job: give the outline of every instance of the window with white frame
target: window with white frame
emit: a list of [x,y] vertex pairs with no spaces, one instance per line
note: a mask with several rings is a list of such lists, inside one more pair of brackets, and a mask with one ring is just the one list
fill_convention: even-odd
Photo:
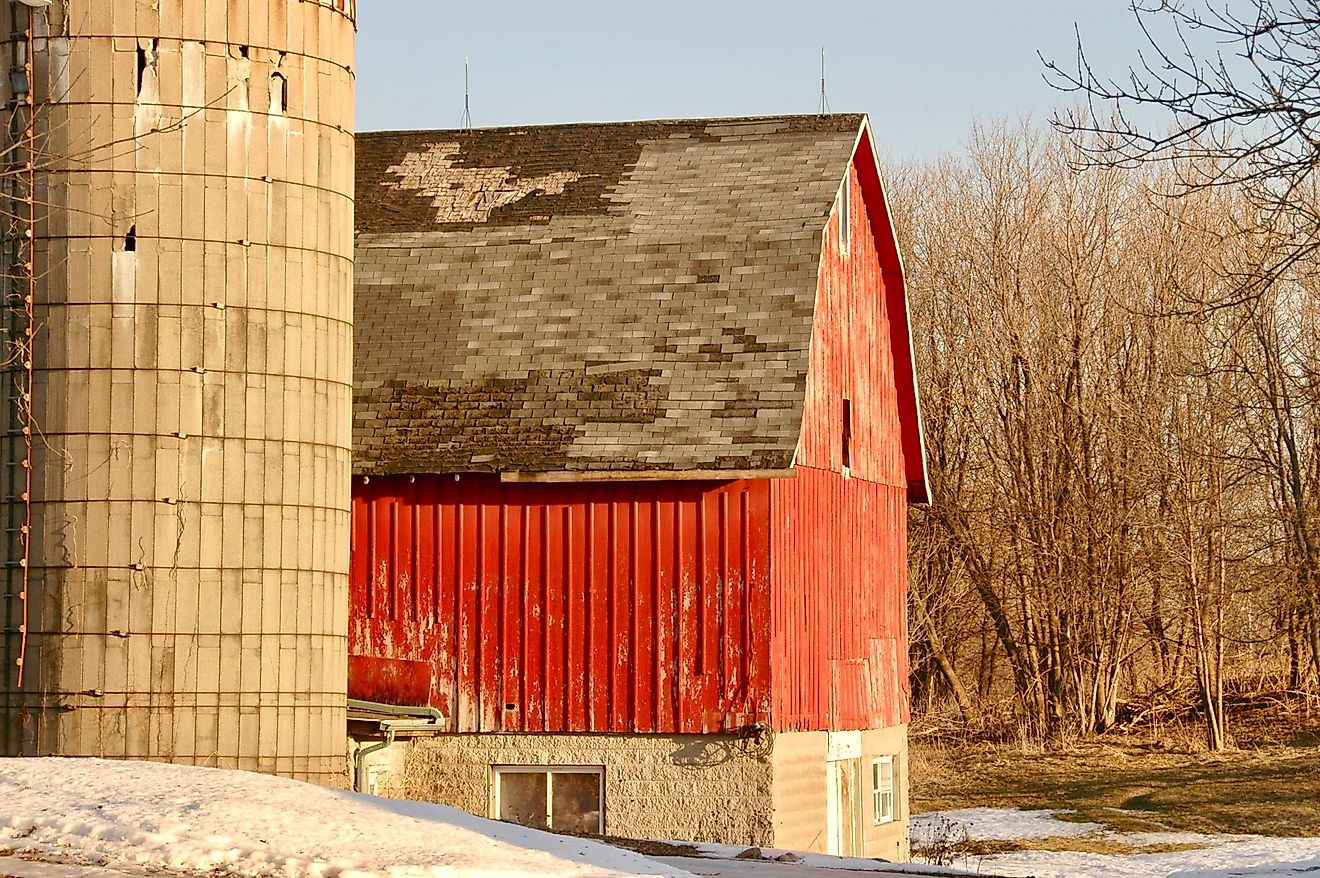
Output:
[[590,766],[495,766],[494,771],[494,791],[493,813],[498,819],[531,827],[573,833],[603,834],[603,768]]
[[891,756],[884,756],[872,760],[872,782],[874,822],[878,824],[888,823],[895,819],[895,758]]

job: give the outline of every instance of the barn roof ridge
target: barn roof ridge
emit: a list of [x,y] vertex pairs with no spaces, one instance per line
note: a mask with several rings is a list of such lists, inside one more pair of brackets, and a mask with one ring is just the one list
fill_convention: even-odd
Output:
[[517,124],[447,128],[386,129],[356,132],[357,139],[396,135],[463,134],[473,132],[515,132],[531,130],[621,126],[666,125],[685,126],[694,124],[755,123],[785,120],[808,122],[815,122],[824,128],[834,121],[854,132],[867,114],[858,112],[833,112],[824,114],[816,113],[765,114],[743,116],[669,117]]
[[356,472],[782,472],[791,467],[801,428],[822,238],[839,186],[868,126],[865,115],[765,116],[377,133],[358,142],[354,443]]

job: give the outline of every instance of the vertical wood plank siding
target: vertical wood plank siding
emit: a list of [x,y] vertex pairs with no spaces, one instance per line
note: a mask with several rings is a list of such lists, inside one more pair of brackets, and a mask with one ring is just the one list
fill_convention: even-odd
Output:
[[[906,531],[907,481],[892,342],[891,309],[903,307],[887,287],[871,224],[881,215],[878,179],[860,177],[855,166],[849,175],[851,218],[848,252],[840,252],[837,203],[824,239],[797,479],[776,481],[772,489],[774,726],[780,730],[880,728],[906,722],[909,716],[906,604],[907,586]],[[843,473],[843,399],[851,400],[851,468]]]
[[769,482],[506,484],[487,476],[427,476],[354,479],[349,688],[353,697],[397,703],[430,703],[451,715],[455,731],[576,731],[709,733],[769,721]]
[[[905,538],[907,502],[905,489],[854,479],[845,481],[838,473],[801,467],[798,479],[775,482],[772,503],[777,519],[773,541],[774,573],[774,643],[771,660],[774,671],[773,725],[777,731],[885,728],[909,721]],[[830,527],[829,522],[848,522],[847,527]]]

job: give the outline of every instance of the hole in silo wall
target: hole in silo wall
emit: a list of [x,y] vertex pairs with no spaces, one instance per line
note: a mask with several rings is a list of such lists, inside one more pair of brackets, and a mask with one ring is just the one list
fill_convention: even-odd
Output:
[[276,72],[271,75],[271,88],[270,111],[274,114],[285,114],[288,109],[288,89],[287,80],[283,74]]
[[147,81],[147,75],[149,71],[154,73],[158,58],[159,38],[152,38],[149,48],[139,42],[136,51],[137,81],[137,95],[141,96]]

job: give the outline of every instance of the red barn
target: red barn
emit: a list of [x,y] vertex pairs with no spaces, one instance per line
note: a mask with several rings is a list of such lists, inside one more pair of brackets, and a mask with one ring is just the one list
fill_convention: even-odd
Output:
[[867,119],[859,114],[367,134],[358,136],[354,460],[350,684],[361,763],[385,789],[529,824],[573,831],[758,844],[893,858],[906,857],[906,504],[928,500],[902,271]]

